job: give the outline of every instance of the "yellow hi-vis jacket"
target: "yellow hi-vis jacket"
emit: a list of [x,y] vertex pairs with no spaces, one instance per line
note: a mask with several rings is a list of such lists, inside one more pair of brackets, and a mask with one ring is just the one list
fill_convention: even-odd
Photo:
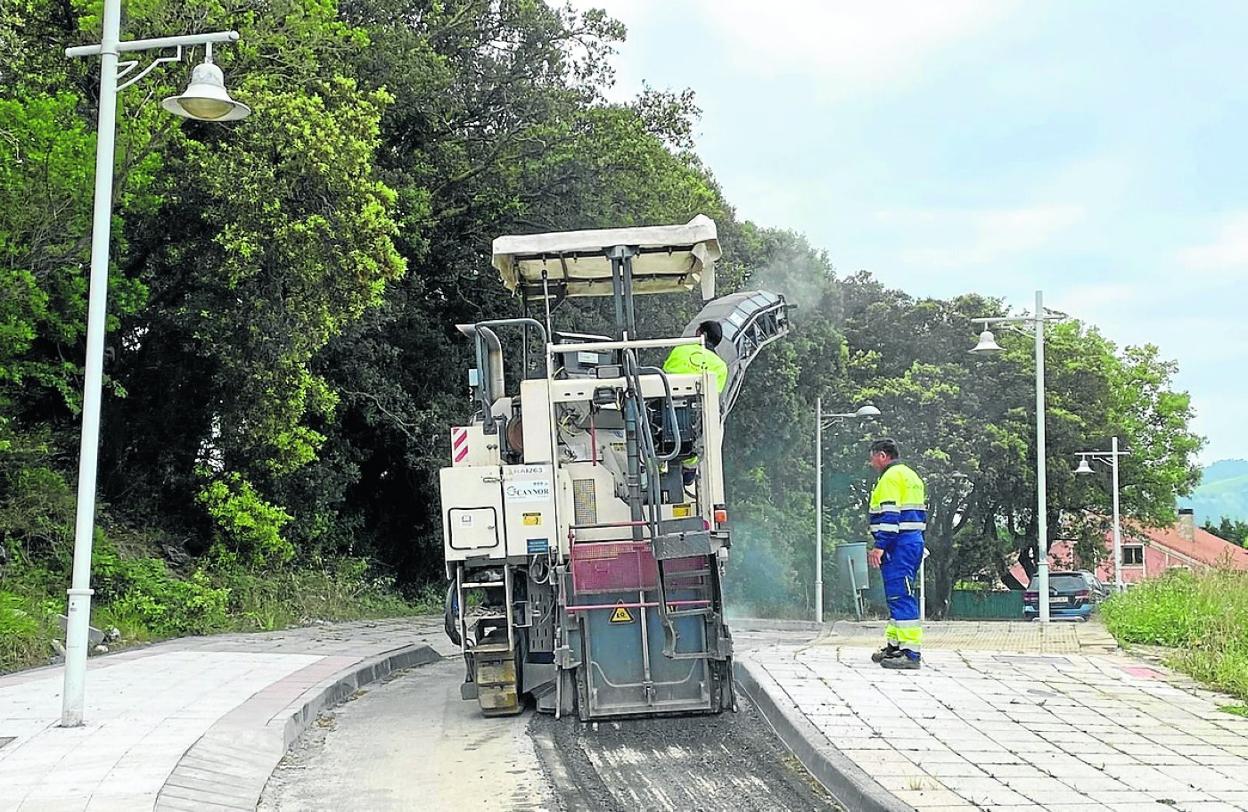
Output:
[[704,370],[711,372],[715,376],[717,394],[721,393],[726,384],[728,376],[728,366],[714,351],[696,344],[686,344],[674,347],[664,362],[662,367],[665,372],[673,374],[699,374]]
[[925,486],[920,477],[908,466],[899,462],[893,462],[883,471],[872,492],[870,502],[870,528],[876,547],[889,550],[898,539],[915,536],[920,540],[926,525]]

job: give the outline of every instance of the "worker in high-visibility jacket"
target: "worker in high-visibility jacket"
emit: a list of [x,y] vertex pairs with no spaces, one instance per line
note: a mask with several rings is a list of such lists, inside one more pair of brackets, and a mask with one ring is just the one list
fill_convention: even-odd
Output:
[[722,339],[722,328],[716,321],[701,322],[694,335],[703,337],[705,347],[694,344],[684,344],[673,347],[662,366],[665,372],[675,374],[699,374],[705,370],[713,373],[717,394],[722,391],[727,382],[728,374],[727,364],[714,351]]
[[900,462],[898,445],[893,439],[880,439],[870,444],[869,463],[880,475],[870,497],[870,530],[874,539],[874,547],[867,556],[871,564],[880,569],[890,618],[886,631],[886,646],[872,655],[872,660],[889,669],[911,670],[921,668],[922,631],[920,619],[918,572],[924,557],[924,533],[926,525],[925,488],[923,481],[910,467]]
[[[706,370],[714,376],[716,394],[721,393],[726,385],[729,371],[726,362],[716,354],[715,349],[722,340],[722,329],[719,323],[712,321],[704,321],[698,327],[694,335],[703,337],[704,347],[697,344],[682,344],[673,348],[663,363],[664,372],[675,374],[699,374]],[[682,460],[682,479],[686,488],[696,480],[697,456],[691,456]]]

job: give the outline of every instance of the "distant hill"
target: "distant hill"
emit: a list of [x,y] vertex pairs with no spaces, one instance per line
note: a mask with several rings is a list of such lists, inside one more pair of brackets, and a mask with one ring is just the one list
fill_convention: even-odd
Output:
[[1223,517],[1241,521],[1248,521],[1248,460],[1234,459],[1215,462],[1204,470],[1201,484],[1193,493],[1192,497],[1181,502],[1182,506],[1194,508],[1197,522],[1202,525],[1207,520],[1216,523]]

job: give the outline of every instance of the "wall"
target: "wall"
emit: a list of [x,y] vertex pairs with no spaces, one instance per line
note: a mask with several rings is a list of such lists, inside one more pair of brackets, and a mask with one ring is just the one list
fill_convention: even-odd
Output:
[[[1122,572],[1123,581],[1128,584],[1138,583],[1148,577],[1154,577],[1173,567],[1204,568],[1204,565],[1195,564],[1188,559],[1172,554],[1165,548],[1155,544],[1144,545],[1144,565],[1124,565]],[[1096,570],[1097,577],[1106,584],[1112,584],[1114,580],[1112,560],[1106,560]],[[1132,546],[1124,541],[1123,547]]]

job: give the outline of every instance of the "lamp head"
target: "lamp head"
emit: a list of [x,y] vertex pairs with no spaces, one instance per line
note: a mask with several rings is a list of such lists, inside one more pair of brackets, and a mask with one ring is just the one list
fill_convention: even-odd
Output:
[[978,343],[974,348],[969,351],[972,353],[993,353],[1002,352],[1003,348],[997,343],[993,334],[990,330],[986,329],[980,335]]
[[161,104],[164,109],[181,117],[203,121],[230,121],[242,119],[251,113],[250,108],[232,99],[225,88],[223,72],[209,59],[194,67],[188,88],[181,94],[164,99]]

